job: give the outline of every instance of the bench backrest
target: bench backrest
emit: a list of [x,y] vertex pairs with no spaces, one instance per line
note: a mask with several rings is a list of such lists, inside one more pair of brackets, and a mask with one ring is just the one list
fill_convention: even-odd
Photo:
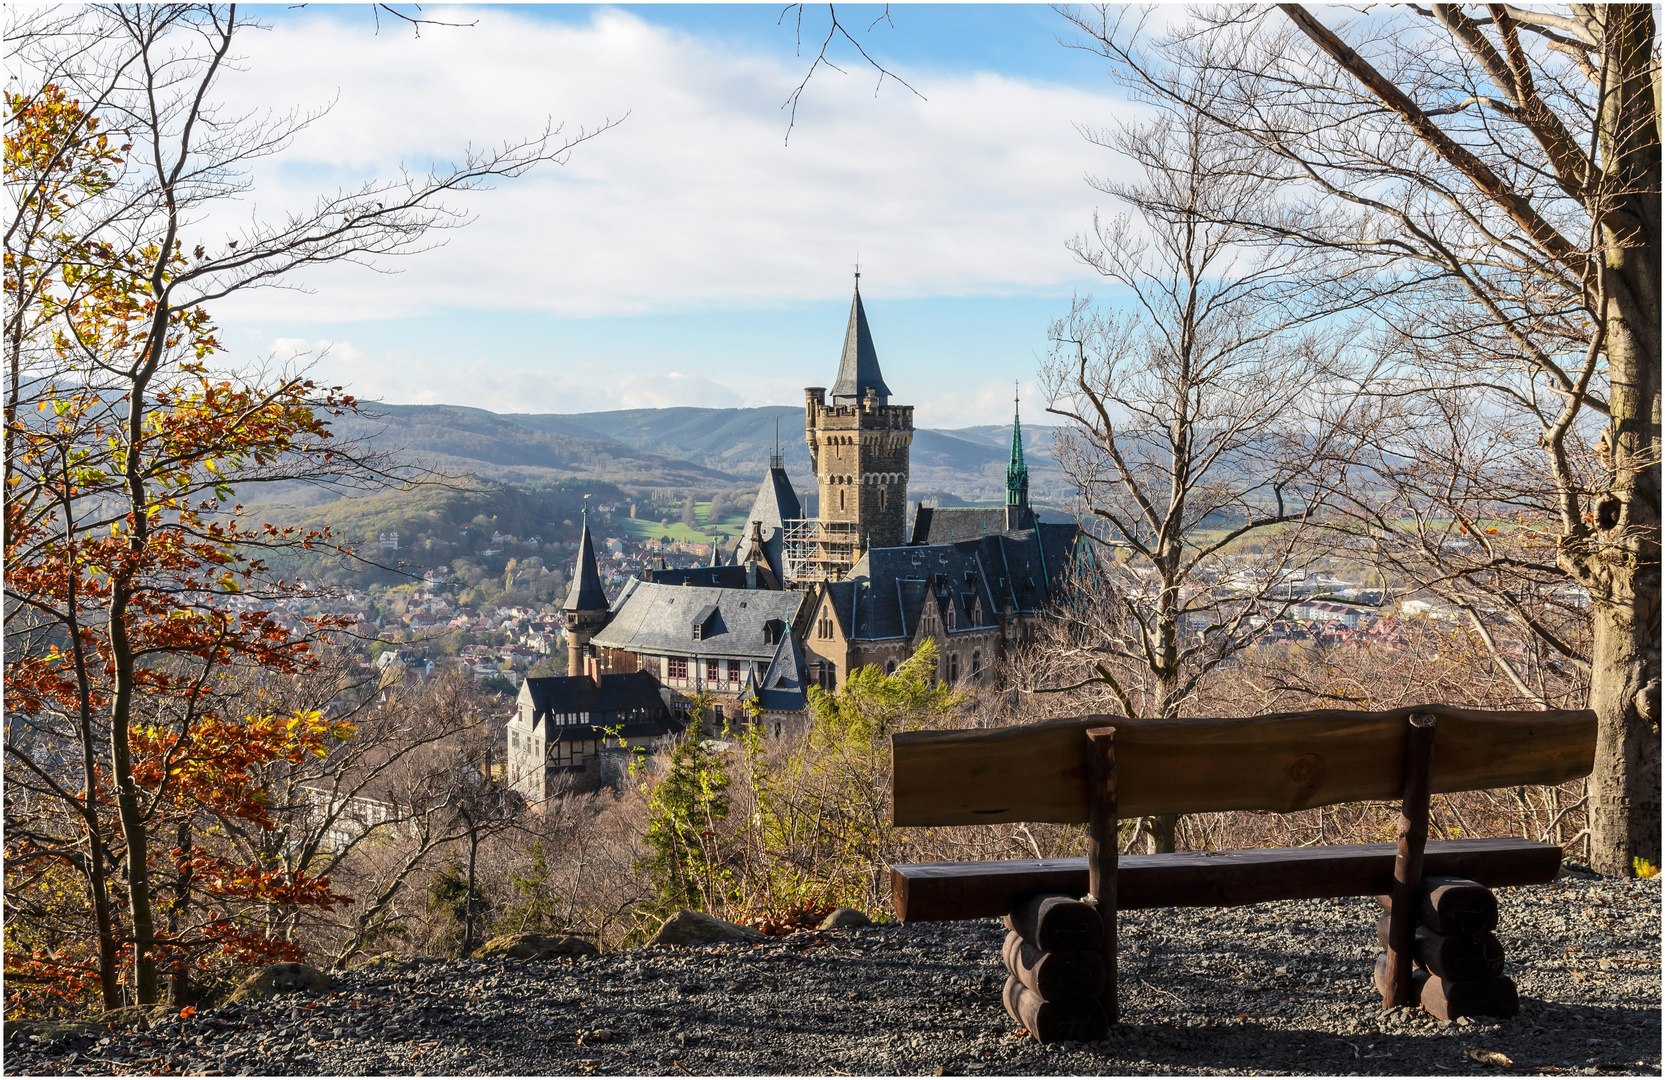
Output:
[[1587,775],[1593,768],[1597,723],[1592,711],[1478,711],[1431,705],[1376,712],[1330,710],[1230,719],[1132,719],[1092,716],[989,729],[894,734],[893,821],[901,827],[1020,822],[1087,823],[1086,729],[1114,725],[1118,812],[1124,819],[1154,814],[1254,810],[1289,812],[1341,802],[1398,799],[1402,791],[1407,720],[1412,713],[1432,713],[1439,719],[1432,759],[1432,793],[1442,793],[1524,785],[1556,784]]

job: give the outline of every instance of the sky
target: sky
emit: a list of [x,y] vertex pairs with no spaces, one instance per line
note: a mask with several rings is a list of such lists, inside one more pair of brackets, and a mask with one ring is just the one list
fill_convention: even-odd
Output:
[[1032,422],[1043,422],[1035,382],[1049,323],[1068,314],[1072,294],[1106,292],[1065,244],[1115,207],[1085,179],[1124,167],[1080,132],[1134,116],[1095,56],[1060,45],[1066,23],[1046,6],[914,6],[868,7],[839,5],[838,16],[871,55],[913,87],[883,79],[846,45],[808,82],[791,128],[783,104],[805,75],[827,27],[827,8],[805,7],[802,39],[779,5],[423,7],[424,18],[471,25],[405,27],[363,4],[254,8],[265,28],[241,37],[238,71],[220,85],[231,110],[324,112],[281,153],[260,161],[239,211],[269,217],[326,193],[539,131],[549,119],[573,130],[618,122],[567,159],[454,201],[473,219],[435,249],[370,268],[343,265],[308,271],[295,289],[259,291],[220,301],[213,310],[235,359],[310,357],[319,376],[375,401],[470,405],[502,412],[570,412],[641,407],[801,404],[803,386],[830,384],[836,372],[858,258],[864,303],[893,401],[915,404],[918,425],[945,428],[1009,420],[1013,382],[1022,384]]

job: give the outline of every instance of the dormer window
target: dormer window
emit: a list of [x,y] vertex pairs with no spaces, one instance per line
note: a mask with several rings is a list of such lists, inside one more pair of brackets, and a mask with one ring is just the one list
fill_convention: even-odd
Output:
[[956,613],[951,599],[946,616],[946,623],[948,631],[952,631],[956,629]]

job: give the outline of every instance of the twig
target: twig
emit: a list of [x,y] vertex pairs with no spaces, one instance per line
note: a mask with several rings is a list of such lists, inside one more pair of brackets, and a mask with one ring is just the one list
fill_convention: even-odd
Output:
[[1143,986],[1157,993],[1170,997],[1182,1006],[1187,1005],[1184,1001],[1176,995],[1170,992],[1154,986],[1144,979],[1139,980]]
[[[795,124],[796,108],[816,69],[823,64],[841,73],[845,71],[827,59],[827,49],[836,36],[843,36],[880,76],[874,92],[876,97],[886,76],[893,79],[922,100],[928,100],[903,79],[887,69],[872,58],[838,20],[835,5],[828,3],[830,22],[828,33],[821,43],[818,52],[804,78],[783,103],[782,108],[790,108],[788,129],[784,141],[789,143],[791,130]],[[785,6],[777,22],[783,21],[788,11],[797,11],[796,28],[798,46],[801,54],[803,3]],[[890,22],[887,4],[884,12],[870,24],[869,31],[881,21]]]

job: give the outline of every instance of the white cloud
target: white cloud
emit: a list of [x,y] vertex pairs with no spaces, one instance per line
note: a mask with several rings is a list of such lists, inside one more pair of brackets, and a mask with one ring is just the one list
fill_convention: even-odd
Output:
[[311,9],[243,40],[245,74],[225,80],[235,110],[338,103],[279,156],[258,163],[255,191],[262,216],[305,206],[316,192],[458,156],[462,150],[539,130],[548,116],[575,128],[630,113],[622,125],[576,150],[570,161],[456,200],[476,221],[446,236],[447,247],[396,263],[399,274],[383,277],[349,265],[308,272],[311,296],[266,291],[216,305],[221,318],[266,323],[394,318],[446,309],[518,309],[577,316],[642,312],[706,305],[751,305],[844,295],[858,249],[867,283],[893,297],[978,294],[1054,289],[1081,276],[1062,243],[1088,221],[1096,200],[1081,178],[1110,164],[1071,125],[1105,121],[1128,105],[1076,89],[991,75],[943,74],[920,80],[928,101],[888,85],[876,99],[865,75],[821,72],[787,147],[781,101],[803,74],[795,60],[745,52],[603,9],[584,25],[565,25],[494,7],[466,12],[474,28],[374,36],[328,9]]
[[982,382],[963,391],[945,391],[934,396],[925,408],[916,405],[916,422],[920,427],[950,428],[1009,423],[1012,417],[1014,388],[1019,393],[1024,423],[1039,426],[1049,426],[1056,421],[1044,412],[1045,404],[1034,380],[1024,381],[1016,389],[1010,381],[991,380]]

